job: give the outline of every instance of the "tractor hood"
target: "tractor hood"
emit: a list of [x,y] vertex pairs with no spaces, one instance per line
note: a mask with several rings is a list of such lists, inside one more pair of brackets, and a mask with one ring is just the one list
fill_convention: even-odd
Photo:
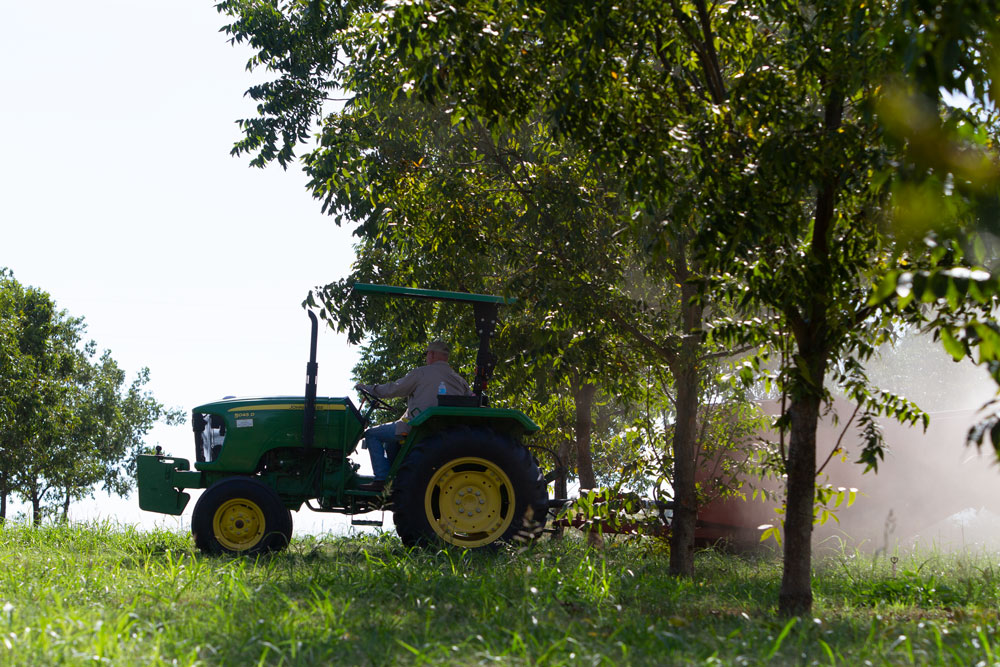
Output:
[[[193,409],[192,423],[195,434],[196,451],[205,451],[196,466],[198,470],[227,469],[236,472],[253,472],[262,453],[272,449],[301,447],[340,448],[353,445],[361,435],[363,419],[349,397],[316,397],[314,419],[317,436],[314,443],[305,443],[302,438],[306,401],[303,396],[280,396],[276,397],[250,397],[226,399],[200,405]],[[240,442],[238,447],[227,446],[231,441]]]
[[[262,409],[302,409],[304,402],[304,396],[273,396],[271,397],[247,397],[227,398],[197,406],[192,411],[210,414],[223,414],[228,412],[248,409],[252,406],[261,406]],[[295,408],[289,406],[298,406]]]

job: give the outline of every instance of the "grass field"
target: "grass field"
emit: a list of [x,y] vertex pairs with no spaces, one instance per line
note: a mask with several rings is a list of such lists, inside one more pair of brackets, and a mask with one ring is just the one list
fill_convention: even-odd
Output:
[[590,550],[579,540],[543,541],[523,551],[508,549],[490,553],[404,549],[394,535],[295,540],[287,553],[257,559],[204,557],[194,552],[189,535],[141,531],[104,524],[34,528],[10,524],[0,530],[0,665],[99,664],[125,665],[522,664],[554,665],[769,664],[903,664],[992,665],[1000,661],[1000,555],[901,554],[896,562],[854,554],[831,555],[816,565],[814,618],[783,620],[773,613],[781,572],[779,560],[700,553],[693,582],[667,576],[667,553],[656,543],[609,544],[601,551]]

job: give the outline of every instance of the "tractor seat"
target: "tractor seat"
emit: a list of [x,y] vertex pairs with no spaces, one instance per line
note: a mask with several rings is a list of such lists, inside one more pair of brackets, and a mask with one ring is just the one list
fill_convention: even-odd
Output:
[[485,407],[487,403],[486,397],[452,395],[444,394],[438,396],[438,405],[441,407]]

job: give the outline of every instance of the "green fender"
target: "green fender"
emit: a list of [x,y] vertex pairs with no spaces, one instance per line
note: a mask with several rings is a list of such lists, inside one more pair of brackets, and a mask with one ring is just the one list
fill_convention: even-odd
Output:
[[540,427],[519,410],[502,408],[462,407],[430,407],[409,422],[410,431],[390,471],[390,477],[394,477],[399,466],[412,445],[436,433],[457,426],[486,427],[519,440],[525,435],[539,431]]

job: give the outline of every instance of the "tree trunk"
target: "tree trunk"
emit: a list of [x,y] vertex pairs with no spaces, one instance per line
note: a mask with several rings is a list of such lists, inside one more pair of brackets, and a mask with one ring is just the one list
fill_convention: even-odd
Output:
[[699,355],[700,340],[694,332],[701,328],[703,308],[693,302],[697,287],[684,281],[681,291],[682,312],[685,335],[675,362],[670,369],[673,376],[676,390],[676,418],[672,444],[674,457],[672,483],[674,495],[674,506],[670,530],[670,556],[669,571],[672,576],[694,577],[694,551],[698,504],[696,489],[696,472],[700,370]]
[[[593,465],[591,451],[592,413],[593,399],[596,392],[596,385],[580,380],[575,380],[572,387],[575,405],[575,430],[578,479],[580,483],[581,495],[584,489],[592,489],[597,487]],[[587,534],[589,543],[593,546],[602,546],[603,538],[597,530],[589,530]]]
[[672,576],[692,577],[694,573],[694,551],[695,531],[698,511],[695,480],[696,472],[697,397],[697,375],[692,368],[675,370],[674,375],[676,389],[677,413],[672,443],[674,459],[672,481],[674,505],[670,528],[670,554],[669,571]]
[[554,492],[556,497],[564,499],[568,497],[568,475],[570,467],[570,449],[572,441],[568,439],[564,439],[560,443],[559,447],[557,451],[558,463],[564,467],[563,471],[558,475],[554,481]]
[[820,397],[810,395],[792,400],[789,410],[790,422],[790,436],[787,462],[786,507],[784,538],[784,562],[782,582],[779,597],[779,613],[785,616],[804,615],[810,612],[812,603],[811,584],[811,541],[814,513],[816,466],[816,432],[820,403]]
[[6,516],[8,500],[8,495],[9,493],[7,483],[7,475],[5,474],[0,477],[0,525],[6,522]]
[[816,483],[816,433],[822,399],[822,385],[826,373],[827,355],[822,341],[826,333],[825,320],[822,313],[812,312],[810,316],[793,322],[799,354],[796,361],[798,379],[792,389],[792,399],[788,409],[789,425],[789,446],[785,464],[786,480],[786,500],[783,550],[784,554],[783,576],[779,596],[779,614],[786,616],[807,615],[811,610],[811,543],[814,515]]
[[41,482],[36,482],[31,490],[30,496],[32,507],[32,523],[36,526],[41,526],[43,519],[42,502],[45,496],[52,487],[48,485],[41,487]]
[[35,526],[41,526],[42,522],[41,505],[41,495],[37,493],[31,493],[32,513],[32,521]]
[[574,388],[575,412],[575,427],[577,466],[581,490],[586,489],[592,489],[596,487],[596,477],[594,471],[591,452],[592,412],[593,399],[596,391],[596,384],[577,384]]
[[[779,613],[784,616],[805,615],[811,611],[811,547],[816,485],[816,431],[831,346],[831,331],[827,323],[828,314],[838,309],[834,274],[830,270],[829,258],[840,178],[840,171],[832,169],[816,181],[817,191],[810,252],[811,260],[803,278],[804,284],[812,287],[813,299],[784,311],[798,347],[797,378],[789,411],[790,436],[786,468],[786,505],[783,577],[779,597]],[[831,138],[841,126],[845,102],[843,92],[836,86],[831,86],[824,107],[824,130]],[[828,163],[834,165],[843,158],[834,156]],[[843,337],[847,332],[834,334]]]
[[[568,477],[570,449],[572,441],[564,438],[560,443],[557,453],[557,465],[564,466],[561,474],[557,476],[554,482],[554,492],[556,498],[564,499],[568,498]],[[555,527],[555,531],[551,535],[551,539],[559,539],[563,537],[564,531],[564,527],[560,525]]]
[[68,522],[68,513],[71,501],[71,497],[70,488],[68,487],[64,489],[64,494],[62,512],[62,520],[64,523]]

